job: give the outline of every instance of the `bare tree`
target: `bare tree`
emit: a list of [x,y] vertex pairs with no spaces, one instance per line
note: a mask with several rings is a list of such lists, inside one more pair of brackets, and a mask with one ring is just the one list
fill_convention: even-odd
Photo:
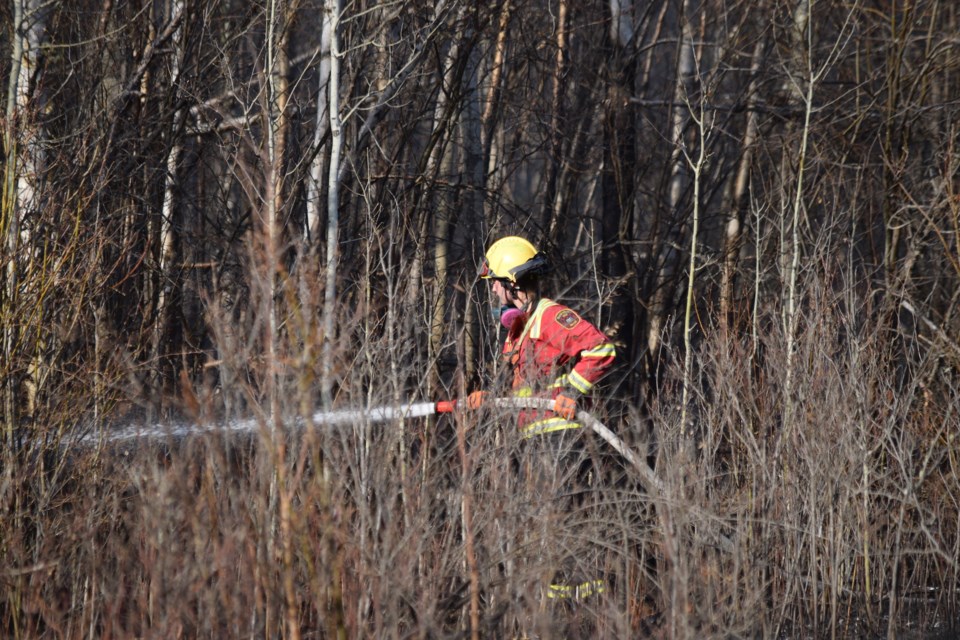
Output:
[[[45,133],[36,116],[44,105],[40,59],[46,25],[46,13],[41,1],[19,0],[13,3],[13,28],[6,100],[3,147],[5,152],[3,192],[2,231],[4,246],[4,283],[0,314],[3,318],[3,353],[6,366],[3,389],[4,431],[9,447],[13,444],[13,430],[19,427],[19,416],[32,416],[35,410],[37,378],[44,375],[42,370],[53,363],[42,362],[42,349],[18,315],[31,306],[31,301],[23,299],[23,278],[32,271],[46,269],[46,264],[36,264],[32,220],[40,206],[39,178],[43,168],[44,139]],[[25,367],[18,353],[25,345],[24,354],[30,361]]]
[[[958,267],[956,2],[933,0],[877,8],[864,2],[495,2],[173,1],[42,3],[21,0],[2,10],[7,41],[0,308],[4,438],[0,494],[0,624],[12,637],[77,636],[602,636],[870,636],[956,619],[959,566],[957,520]],[[451,398],[497,379],[500,354],[474,269],[491,236],[522,233],[553,253],[558,296],[574,298],[614,336],[622,366],[590,410],[631,446],[644,447],[657,462],[653,482],[602,442],[587,441],[597,467],[595,490],[574,515],[528,498],[552,488],[510,473],[527,454],[512,414],[496,410],[375,422],[363,410]],[[537,589],[544,579],[528,548],[550,559],[587,543],[600,541],[611,588],[572,615]],[[150,416],[229,425],[226,433],[126,447],[110,437],[134,432]],[[332,426],[322,416],[341,409],[358,413],[354,424]]]

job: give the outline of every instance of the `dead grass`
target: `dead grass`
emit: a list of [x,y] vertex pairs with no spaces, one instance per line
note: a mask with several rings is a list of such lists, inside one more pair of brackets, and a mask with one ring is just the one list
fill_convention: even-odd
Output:
[[[786,419],[784,338],[774,321],[759,343],[707,333],[697,350],[696,442],[684,442],[678,426],[680,389],[669,380],[647,411],[655,439],[646,443],[639,434],[649,433],[636,416],[614,426],[637,447],[646,447],[665,485],[663,495],[647,496],[637,478],[599,439],[581,436],[589,472],[570,477],[572,464],[553,465],[515,432],[514,417],[491,409],[449,418],[274,432],[266,422],[258,433],[182,440],[122,453],[112,449],[64,450],[38,439],[5,456],[2,480],[0,619],[7,637],[109,638],[278,637],[330,638],[537,637],[874,637],[908,627],[931,628],[955,619],[958,556],[957,383],[940,358],[905,358],[884,328],[884,314],[862,306],[845,310],[823,292],[806,309],[795,356],[793,411]],[[373,389],[363,382],[397,369],[389,348],[370,339],[346,373],[340,406],[388,405],[405,380],[389,380]],[[578,578],[603,577],[606,591],[575,604],[545,597],[558,569]],[[284,406],[292,415],[314,401],[297,382],[307,369],[289,365]],[[235,399],[197,391],[207,405],[249,406],[255,396],[238,385]],[[242,347],[223,379],[250,380]],[[576,482],[584,491],[573,498],[567,490]]]

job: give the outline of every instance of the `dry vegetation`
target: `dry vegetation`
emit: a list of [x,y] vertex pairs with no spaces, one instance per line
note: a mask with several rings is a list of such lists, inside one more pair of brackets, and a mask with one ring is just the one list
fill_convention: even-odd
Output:
[[[693,447],[679,430],[679,377],[670,376],[643,417],[632,411],[611,421],[636,449],[648,452],[665,484],[662,495],[646,494],[634,471],[597,439],[584,436],[599,473],[589,496],[572,515],[555,509],[554,487],[523,472],[532,450],[512,429],[513,418],[493,410],[440,419],[286,430],[265,418],[258,433],[81,449],[32,439],[6,458],[2,615],[13,637],[431,637],[535,635],[554,638],[571,629],[589,629],[599,637],[716,637],[879,636],[890,630],[948,628],[957,613],[958,505],[956,383],[937,359],[902,362],[881,322],[891,315],[844,287],[835,292],[811,282],[797,343],[794,413],[784,422],[784,338],[773,323],[760,341],[714,334],[698,347],[698,393],[692,404],[697,436]],[[342,405],[389,404],[390,370],[416,373],[381,341],[370,340],[350,360]],[[556,567],[571,555],[607,579],[608,591],[575,607],[559,606],[542,594]],[[295,383],[311,373],[285,361],[284,409],[293,414],[303,398]],[[223,367],[250,374],[252,354],[237,347]],[[235,385],[232,404],[246,407],[252,399]],[[283,351],[299,354],[301,342]]]
[[[956,631],[960,558],[960,372],[960,155],[957,148],[960,9],[953,0],[798,0],[633,2],[400,2],[143,0],[132,2],[15,0],[1,7],[3,179],[0,219],[0,635],[13,638],[895,637]],[[517,436],[513,414],[498,410],[332,427],[298,421],[314,412],[453,398],[502,380],[488,298],[474,277],[483,246],[504,233],[524,233],[553,255],[555,293],[605,329],[618,346],[618,368],[602,385],[593,411],[654,467],[663,489],[655,492],[599,438],[583,433],[584,467],[542,465],[542,451]],[[133,424],[211,423],[254,418],[256,431],[111,444],[109,434]],[[556,570],[605,578],[605,592],[574,604],[544,597]]]

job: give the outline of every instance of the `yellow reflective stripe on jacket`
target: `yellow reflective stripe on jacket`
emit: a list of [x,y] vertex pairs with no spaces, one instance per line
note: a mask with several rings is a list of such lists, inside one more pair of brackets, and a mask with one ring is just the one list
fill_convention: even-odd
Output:
[[547,597],[551,599],[558,599],[571,598],[579,600],[598,594],[605,592],[605,581],[601,579],[583,582],[577,585],[549,584],[547,592]]
[[567,376],[567,384],[583,394],[587,394],[591,391],[593,384],[587,380],[575,370],[572,370]]
[[[525,333],[529,334],[530,338],[535,340],[540,338],[543,313],[551,306],[556,306],[559,304],[547,298],[542,298],[539,302],[527,325],[528,332],[525,328]],[[518,340],[518,345],[523,339],[522,335],[520,340]]]
[[590,393],[594,385],[575,370],[568,374],[564,374],[555,379],[549,386],[550,389],[571,387],[582,394],[586,395]]
[[524,438],[534,437],[548,433],[564,430],[581,428],[582,424],[558,416],[532,422],[521,429],[521,433]]
[[585,350],[580,353],[581,358],[599,358],[614,357],[616,354],[616,350],[614,344],[607,342],[591,349]]

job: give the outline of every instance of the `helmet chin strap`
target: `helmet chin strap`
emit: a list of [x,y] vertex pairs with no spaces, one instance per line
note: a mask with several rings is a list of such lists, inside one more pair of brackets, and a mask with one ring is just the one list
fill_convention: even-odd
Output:
[[516,286],[516,284],[511,282],[507,288],[507,290],[510,299],[507,301],[526,313],[531,304],[532,300],[524,291]]

